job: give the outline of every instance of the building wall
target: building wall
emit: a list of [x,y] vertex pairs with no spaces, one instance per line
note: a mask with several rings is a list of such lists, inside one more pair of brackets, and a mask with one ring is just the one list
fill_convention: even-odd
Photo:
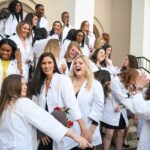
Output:
[[112,58],[114,65],[121,65],[123,58],[124,60],[125,55],[129,53],[130,47],[130,36],[131,18],[131,0],[95,0],[95,18],[99,20],[99,24],[100,24],[98,28],[100,32],[106,32],[110,34],[111,39],[110,43],[112,46],[113,50],[112,54]]
[[112,59],[114,64],[119,65],[119,64],[121,65],[123,59],[128,53],[129,55],[130,45],[130,37],[131,19],[131,0],[113,0],[113,2],[111,6],[111,29],[110,27],[111,43],[113,48]]

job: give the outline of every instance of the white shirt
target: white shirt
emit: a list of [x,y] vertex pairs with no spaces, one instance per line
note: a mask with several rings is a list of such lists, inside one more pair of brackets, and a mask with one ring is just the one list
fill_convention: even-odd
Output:
[[47,31],[48,33],[50,29],[49,28],[48,20],[44,17],[41,17],[39,25],[40,28],[45,28]]
[[14,105],[15,106],[8,106],[3,112],[0,124],[0,149],[3,150],[37,150],[37,139],[36,128],[52,138],[54,140],[58,142],[62,140],[67,131],[67,129],[63,126],[55,119],[48,113],[46,112],[35,104],[34,102],[27,98],[19,98]]

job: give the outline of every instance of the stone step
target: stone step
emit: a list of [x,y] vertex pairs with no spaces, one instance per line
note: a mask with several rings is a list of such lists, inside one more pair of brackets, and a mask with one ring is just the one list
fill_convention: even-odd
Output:
[[128,140],[130,141],[138,139],[137,138],[137,128],[134,126],[130,126],[129,129],[128,136]]
[[129,126],[128,139],[130,141],[138,139],[137,138],[137,127],[135,125],[133,120],[131,118],[129,122]]

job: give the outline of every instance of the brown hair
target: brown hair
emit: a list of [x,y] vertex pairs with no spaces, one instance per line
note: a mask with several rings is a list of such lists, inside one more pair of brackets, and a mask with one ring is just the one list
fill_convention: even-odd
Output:
[[133,86],[133,88],[137,88],[135,86],[137,75],[138,77],[138,73],[137,69],[132,69],[134,68],[130,69],[129,69],[119,74],[119,75],[121,78],[121,80],[124,85],[126,89],[130,88],[130,86]]
[[146,100],[150,100],[150,81],[147,89],[145,93],[145,98]]
[[22,77],[21,75],[13,74],[14,75],[10,75],[4,79],[2,86],[1,92],[0,103],[0,117],[1,117],[4,110],[7,105],[11,103],[9,102],[13,102],[14,103],[18,97],[21,97],[21,88],[22,90],[21,81]]
[[[87,22],[88,24],[90,23],[86,20],[82,22],[80,28],[82,31],[84,27]],[[86,31],[87,34],[89,34],[89,31]]]
[[110,41],[110,35],[107,33],[103,33],[102,36],[104,40],[105,40],[108,45]]

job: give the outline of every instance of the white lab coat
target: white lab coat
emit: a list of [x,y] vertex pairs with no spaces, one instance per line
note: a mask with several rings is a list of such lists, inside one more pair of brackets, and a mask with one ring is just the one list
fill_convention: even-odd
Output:
[[91,54],[90,50],[86,44],[84,42],[84,47],[80,47],[82,51],[82,54],[88,57],[89,58]]
[[[5,26],[6,19],[2,19],[1,21],[0,19],[0,36],[1,34],[0,39],[1,40],[3,38],[5,38],[5,32],[4,34]],[[1,37],[1,36],[2,36],[3,37]]]
[[45,17],[41,17],[39,27],[41,28],[45,28],[47,31],[48,33],[50,31],[48,21]]
[[27,81],[28,81],[29,71],[30,64],[27,64],[26,61],[28,59],[30,59],[32,64],[33,59],[33,50],[32,50],[30,42],[29,42],[27,38],[26,40],[26,50],[24,47],[18,35],[16,35],[9,38],[12,40],[17,44],[17,48],[20,50],[21,54],[22,62],[23,66],[22,70],[23,68],[23,75],[26,80]]
[[[82,85],[77,97],[77,101],[78,101],[82,116],[86,126],[87,131],[89,131],[89,129],[92,123],[92,120],[97,121],[95,122],[99,123],[101,119],[102,121],[102,114],[104,106],[104,96],[103,89],[101,85],[98,81],[94,79],[93,82],[92,86],[90,90],[87,90],[86,86],[87,82],[87,79]],[[94,146],[98,145],[102,143],[101,137],[99,129],[100,127],[100,123],[96,128],[94,132],[93,138],[92,141],[92,146]],[[65,149],[67,150],[72,148],[78,145],[78,143],[77,143],[71,139],[70,139],[66,137],[65,140]],[[77,122],[75,122],[72,128],[73,132],[74,132],[79,135],[81,134],[80,128]]]
[[[16,60],[11,60],[6,72],[6,76],[13,74],[20,74],[20,73],[17,67],[17,63]],[[0,88],[1,90],[2,80],[3,70],[2,65],[1,58],[0,61]]]
[[50,39],[59,39],[58,36],[59,35],[55,35],[53,36],[48,36],[48,38],[44,39],[37,40],[34,44],[32,50],[33,48],[33,53],[35,54],[36,60],[36,65],[40,56],[44,51],[45,47],[47,43]]
[[0,126],[0,149],[3,150],[37,150],[37,137],[36,128],[52,138],[54,140],[58,142],[62,140],[65,135],[68,129],[63,126],[55,119],[48,113],[36,105],[34,102],[27,98],[19,98],[14,105],[14,106],[9,105],[4,111],[2,115]]
[[116,93],[119,95],[117,96],[122,98],[119,98],[121,99],[121,103],[122,103],[132,112],[136,114],[141,118],[144,119],[144,125],[143,125],[141,133],[139,143],[138,141],[138,146],[137,150],[150,150],[150,101],[145,101],[142,93],[137,94],[132,97],[129,99],[124,99],[120,93]]
[[65,55],[69,45],[71,42],[71,40],[66,39],[62,42],[61,47],[60,55],[63,59]]
[[123,109],[119,112],[115,112],[115,109],[120,103],[121,105],[120,100],[117,96],[116,94],[116,90],[119,94],[120,93],[125,97],[127,97],[127,94],[128,92],[120,81],[118,76],[117,76],[113,78],[112,77],[111,84],[111,97],[110,95],[107,99],[106,97],[104,109],[105,111],[103,113],[103,118],[102,120],[103,122],[113,126],[119,126],[120,116],[122,112],[123,117],[125,120],[126,126],[128,126],[128,123],[127,112],[126,108],[121,108]]
[[[64,40],[64,38],[65,40],[70,29],[73,29],[73,27],[69,24],[68,28],[66,25],[64,28],[62,34],[62,43]],[[62,24],[63,26],[63,22],[61,22]]]
[[[70,117],[72,121],[77,121],[75,120],[81,119],[81,115],[79,107],[74,93],[72,84],[70,79],[64,75],[56,73],[55,73],[52,78],[51,83],[48,90],[47,97],[44,95],[46,95],[45,88],[45,83],[41,91],[40,95],[36,96],[33,96],[33,100],[41,107],[44,109],[47,101],[48,111],[51,113],[54,109],[54,108],[58,106],[59,107],[65,107],[70,108],[69,113],[69,117]],[[54,141],[53,146],[53,150],[63,150],[63,142],[61,142],[57,144]]]
[[[16,26],[18,25],[18,21],[17,21],[16,17],[11,14],[7,20],[6,19],[5,26],[5,32],[4,30],[5,35],[14,36],[12,35],[16,34]],[[21,18],[19,18],[19,23],[21,20]]]
[[96,39],[94,34],[91,32],[88,34],[89,43],[89,47],[92,48],[94,48],[94,44],[95,40]]

